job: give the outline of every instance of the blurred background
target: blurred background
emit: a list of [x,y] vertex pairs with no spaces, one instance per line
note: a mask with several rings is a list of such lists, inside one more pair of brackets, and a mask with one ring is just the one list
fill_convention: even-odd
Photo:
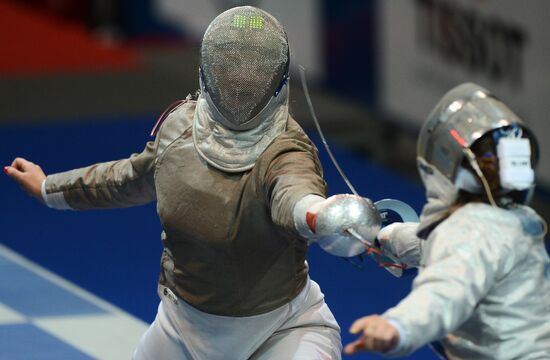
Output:
[[[344,0],[267,0],[245,1],[217,0],[0,0],[0,160],[7,166],[18,155],[40,164],[47,174],[127,156],[142,149],[159,114],[173,102],[198,89],[198,53],[201,37],[210,21],[224,9],[247,4],[261,7],[276,16],[286,28],[292,48],[291,111],[319,146],[330,193],[350,192],[334,169],[316,134],[299,80],[298,65],[306,67],[311,94],[321,125],[345,172],[361,194],[372,199],[397,198],[410,204],[419,212],[425,199],[415,165],[416,138],[420,125],[441,96],[452,87],[469,80],[491,89],[537,133],[541,149],[537,188],[532,207],[550,220],[550,143],[545,141],[550,129],[547,117],[550,112],[550,44],[548,40],[550,3],[544,0],[521,2],[510,0]],[[23,299],[33,308],[47,309],[46,294],[21,288],[18,278],[10,274],[11,251],[45,270],[50,271],[102,299],[145,326],[153,320],[158,302],[156,287],[161,249],[159,224],[154,203],[140,208],[85,212],[59,212],[45,208],[19,190],[5,175],[0,178],[1,218],[0,244],[6,248],[4,262],[0,261],[0,359],[117,358],[108,352],[100,354],[78,346],[78,341],[40,325],[17,307]],[[412,277],[397,279],[368,260],[355,259],[353,264],[323,253],[314,245],[309,256],[312,278],[320,283],[329,304],[340,323],[345,344],[353,339],[347,331],[353,320],[362,315],[384,311],[408,293]],[[68,343],[74,352],[53,352],[55,341],[49,338],[32,346],[24,345],[40,338],[6,320],[16,312],[33,326]],[[427,347],[413,354],[409,359],[436,359]],[[356,358],[380,358],[359,354]]]

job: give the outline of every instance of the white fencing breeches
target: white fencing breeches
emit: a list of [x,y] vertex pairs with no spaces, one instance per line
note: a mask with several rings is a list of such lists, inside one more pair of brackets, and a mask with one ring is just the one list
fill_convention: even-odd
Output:
[[206,360],[330,360],[340,360],[342,347],[339,326],[324,301],[324,296],[316,283],[308,278],[308,282],[300,294],[289,303],[268,313],[247,317],[230,317],[214,315],[199,311],[175,296],[171,291],[163,286],[159,286],[159,293],[161,300],[155,320],[143,336],[134,354],[134,360],[161,360],[165,359]]

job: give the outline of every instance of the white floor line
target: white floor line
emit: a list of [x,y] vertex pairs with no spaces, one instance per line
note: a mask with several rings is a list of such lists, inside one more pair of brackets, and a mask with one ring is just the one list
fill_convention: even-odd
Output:
[[108,312],[124,315],[143,322],[143,324],[147,325],[146,323],[118,307],[102,299],[90,292],[76,285],[22,256],[0,243],[0,254],[11,261],[47,280],[75,295],[83,299]]
[[36,317],[28,318],[8,307],[0,303],[0,325],[23,323],[30,323],[90,356],[98,359],[113,360],[130,358],[139,340],[148,327],[147,323],[76,285],[68,281],[0,244],[0,255],[21,267],[26,269],[66,291],[104,310],[105,313],[86,315],[63,315]]
[[126,316],[114,314],[103,314],[99,315],[86,315],[59,317],[35,318],[32,322],[34,325],[62,340],[84,353],[89,355],[97,359],[108,360],[129,359],[136,347],[141,337],[147,328],[144,324]]
[[0,304],[0,325],[15,324],[27,323],[27,320],[24,315],[23,315],[19,313],[13,309],[1,303]]

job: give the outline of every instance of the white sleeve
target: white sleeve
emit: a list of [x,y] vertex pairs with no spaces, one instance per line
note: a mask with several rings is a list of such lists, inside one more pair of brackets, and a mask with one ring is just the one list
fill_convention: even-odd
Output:
[[400,353],[407,345],[407,340],[406,333],[404,332],[402,327],[398,320],[391,318],[387,318],[388,322],[398,331],[399,335],[399,341],[397,345],[392,349],[383,354],[390,357]]
[[41,186],[41,192],[42,198],[44,202],[48,207],[60,210],[73,210],[66,201],[62,192],[57,192],[48,194],[46,191],[46,179],[43,179]]
[[398,259],[401,263],[405,264],[409,267],[417,267],[419,266],[422,253],[422,248],[423,240],[417,237],[416,234],[418,223],[407,222],[405,223],[393,223],[381,229],[377,237],[378,240],[384,252],[389,254]]
[[311,231],[306,221],[306,213],[313,210],[316,206],[326,199],[315,194],[310,194],[305,196],[297,202],[294,208],[293,212],[293,216],[295,227],[298,233],[303,237],[307,239],[312,240],[315,238],[315,234]]
[[499,239],[507,237],[499,233],[498,224],[488,224],[469,218],[443,226],[439,226],[430,236],[431,245],[426,254],[426,266],[413,282],[413,291],[395,307],[382,314],[385,318],[398,320],[400,327],[400,332],[406,341],[401,347],[400,352],[391,354],[402,356],[410,353],[425,344],[442,338],[447,334],[455,330],[469,318],[480,300],[484,297],[493,285],[497,276],[511,267],[513,245]]

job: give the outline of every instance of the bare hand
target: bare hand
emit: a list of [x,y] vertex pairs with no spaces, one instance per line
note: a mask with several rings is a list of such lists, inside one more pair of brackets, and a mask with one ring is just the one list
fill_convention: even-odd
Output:
[[17,158],[12,162],[11,166],[4,166],[4,172],[15,181],[30,195],[42,201],[41,188],[42,183],[46,176],[45,174],[39,166],[23,158]]
[[347,354],[353,354],[359,351],[387,352],[395,348],[399,342],[399,331],[385,319],[377,315],[371,315],[359,319],[354,322],[350,329],[351,334],[356,334],[361,333],[361,336],[356,340],[345,347],[344,352]]

